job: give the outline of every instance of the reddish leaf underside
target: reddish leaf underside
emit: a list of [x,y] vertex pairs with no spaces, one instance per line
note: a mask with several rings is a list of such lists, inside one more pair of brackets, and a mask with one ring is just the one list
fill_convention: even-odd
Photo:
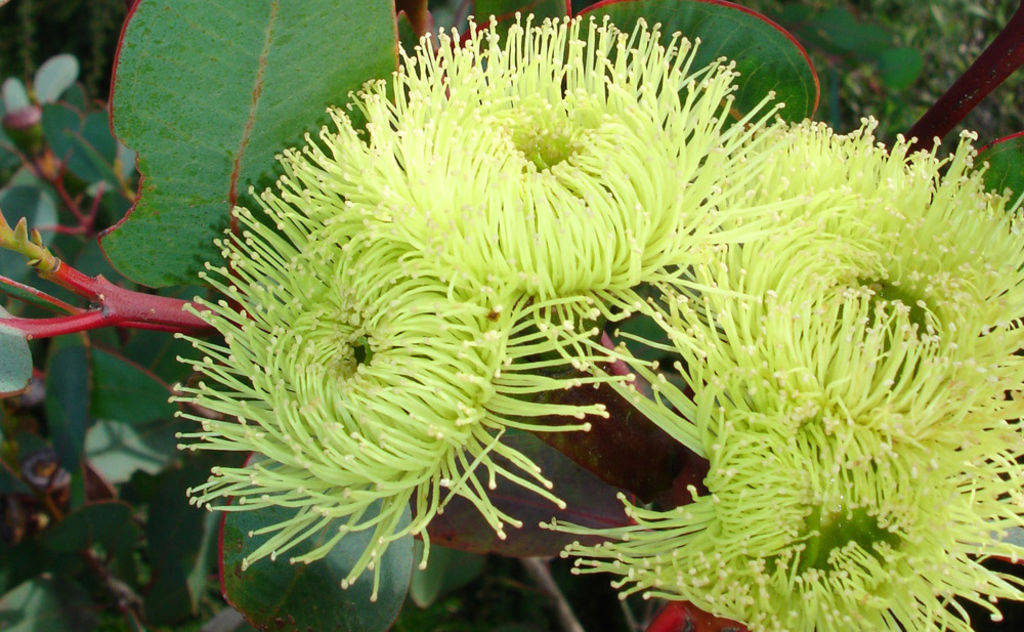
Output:
[[518,432],[505,434],[502,442],[514,446],[541,467],[544,476],[553,483],[553,492],[568,505],[564,510],[533,492],[508,481],[498,480],[497,489],[488,494],[488,499],[498,508],[523,522],[522,528],[506,527],[507,539],[501,540],[470,503],[458,498],[449,503],[442,514],[434,518],[428,528],[432,542],[463,551],[521,557],[557,555],[569,542],[587,538],[554,532],[540,528],[538,524],[556,517],[559,521],[595,528],[622,526],[629,523],[622,504],[616,496],[619,490],[610,486],[534,436]]

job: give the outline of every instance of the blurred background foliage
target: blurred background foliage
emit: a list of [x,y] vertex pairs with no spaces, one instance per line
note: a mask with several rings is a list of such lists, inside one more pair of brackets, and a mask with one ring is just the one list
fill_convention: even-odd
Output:
[[71,53],[79,59],[83,70],[80,80],[87,93],[94,98],[106,100],[111,68],[122,23],[127,11],[125,0],[15,0],[0,9],[0,77],[16,76],[25,79],[31,77],[42,62],[58,53]]
[[[1018,3],[1012,0],[940,0],[928,3],[915,0],[859,0],[854,2],[750,0],[739,3],[764,13],[792,32],[807,49],[821,80],[822,99],[817,118],[844,132],[856,128],[861,118],[870,115],[880,120],[879,135],[885,140],[907,130],[969,66],[1016,10]],[[1024,111],[1021,107],[1024,78],[1019,71],[972,111],[958,129],[977,130],[981,144],[1024,128]]]
[[[176,423],[167,410],[141,410],[138,402],[161,400],[170,383],[189,377],[173,356],[191,353],[189,345],[162,333],[98,331],[39,342],[32,347],[39,373],[27,393],[0,402],[0,458],[21,468],[21,477],[37,476],[46,495],[30,494],[15,474],[0,467],[0,595],[0,628],[6,629],[3,613],[15,606],[36,617],[34,627],[10,627],[19,630],[250,630],[221,600],[216,568],[216,519],[186,504],[184,490],[204,478],[211,462],[174,451]],[[118,220],[135,198],[134,156],[111,137],[106,112],[112,62],[126,8],[126,0],[13,0],[0,8],[0,81],[5,81],[0,116],[30,102],[39,106],[43,132],[31,161],[14,149],[16,141],[0,130],[0,202],[11,223],[26,214],[54,252],[86,274],[101,274],[131,288],[108,264],[96,245],[95,234]],[[817,117],[841,131],[856,127],[861,116],[875,116],[882,140],[906,130],[971,63],[1017,7],[1016,0],[911,0],[805,1],[748,0],[739,4],[761,11],[791,31],[807,49],[821,79],[822,98]],[[414,577],[407,604],[393,629],[403,632],[423,630],[528,632],[564,628],[554,611],[552,591],[541,589],[530,566],[510,559],[438,550],[432,553],[432,567]],[[552,559],[549,568],[571,610],[587,630],[640,630],[655,612],[654,604],[633,598],[621,604],[603,577],[570,578],[567,561]],[[977,130],[981,143],[1024,129],[1024,79],[1019,72],[970,114],[962,127]],[[90,424],[84,452],[90,464],[82,489],[75,489],[59,466],[61,411],[84,407],[78,397],[85,398]],[[430,0],[436,28],[464,24],[472,4],[466,0]],[[63,515],[63,529],[53,529],[45,498],[87,497],[92,505]],[[30,275],[18,256],[0,252],[0,274],[25,282]],[[35,306],[0,296],[0,307],[23,316],[45,315]],[[73,585],[38,573],[47,568],[85,580]],[[32,284],[68,301],[76,300],[68,293],[33,279]],[[92,376],[88,386],[71,379],[76,374]],[[55,603],[63,603],[64,618],[54,619]],[[573,0],[575,10],[592,3]]]

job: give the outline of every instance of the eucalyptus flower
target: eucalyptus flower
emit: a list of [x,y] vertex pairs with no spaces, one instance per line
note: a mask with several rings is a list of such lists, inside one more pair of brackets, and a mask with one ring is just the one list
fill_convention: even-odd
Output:
[[[569,547],[582,572],[611,572],[623,577],[614,585],[646,596],[689,600],[714,614],[744,622],[753,630],[819,631],[870,630],[971,630],[959,598],[975,602],[1000,617],[994,599],[1024,599],[1021,581],[981,567],[985,557],[1024,558],[1024,548],[1004,541],[1011,529],[1024,527],[1024,503],[1017,460],[1024,457],[1024,440],[1015,421],[1024,411],[1018,400],[1006,400],[1001,384],[976,371],[960,371],[939,347],[921,342],[906,311],[889,312],[867,292],[850,292],[844,297],[819,297],[801,304],[768,298],[761,318],[749,321],[716,312],[715,322],[730,322],[720,346],[748,349],[743,361],[718,362],[697,373],[704,382],[694,397],[690,422],[666,413],[659,420],[663,425],[694,423],[700,436],[699,451],[710,460],[704,495],[691,487],[694,502],[664,512],[626,505],[634,525],[613,530],[563,529],[613,538],[603,545]],[[659,386],[666,401],[683,403],[685,395],[669,384]]]
[[564,304],[567,317],[619,319],[643,301],[635,288],[643,283],[678,279],[682,268],[702,260],[709,246],[750,238],[765,225],[764,211],[744,202],[741,194],[754,185],[758,166],[769,160],[758,132],[781,104],[768,108],[770,96],[737,122],[731,118],[736,72],[724,59],[694,69],[695,45],[676,34],[664,46],[659,28],[648,29],[642,21],[631,34],[584,18],[533,24],[531,15],[523,25],[517,20],[502,39],[494,27],[474,32],[463,45],[447,35],[427,36],[391,82],[374,82],[350,106],[366,122],[364,132],[339,110],[330,112],[336,124],[300,151],[286,152],[295,201],[313,218],[331,217],[380,237],[402,243],[421,254],[424,267],[466,299],[508,291],[548,304]]
[[[990,352],[1000,356],[1011,346],[998,336],[987,335],[994,329],[1011,329],[1024,312],[1024,224],[1019,212],[1010,212],[1010,199],[985,190],[980,171],[973,168],[973,134],[965,132],[954,154],[940,160],[933,151],[908,154],[909,143],[900,137],[890,149],[873,139],[876,122],[867,118],[855,132],[841,136],[819,122],[775,127],[768,132],[778,147],[772,162],[759,172],[759,183],[748,194],[759,203],[789,199],[798,203],[779,206],[776,222],[788,228],[776,235],[728,252],[728,266],[757,275],[802,275],[802,279],[763,279],[758,286],[766,289],[796,283],[835,288],[868,287],[880,302],[899,303],[909,310],[920,335],[947,346],[965,346],[965,356],[979,356],[978,343],[993,342]],[[781,235],[802,226],[812,228],[818,233],[814,240],[785,238]],[[774,254],[779,246],[788,252]],[[798,259],[808,265],[792,265]]]
[[[285,174],[260,197],[261,216],[236,208],[240,232],[219,242],[228,266],[209,266],[205,279],[226,297],[196,312],[223,334],[223,342],[192,340],[204,356],[193,364],[201,377],[178,398],[200,429],[182,435],[187,449],[254,452],[262,456],[243,467],[215,467],[209,481],[189,491],[194,503],[229,512],[272,506],[294,508],[293,518],[257,531],[270,536],[244,562],[283,555],[299,543],[325,532],[314,549],[290,559],[312,563],[352,531],[373,530],[371,544],[343,582],[343,587],[376,564],[390,542],[412,533],[427,539],[426,525],[455,496],[471,501],[500,536],[519,521],[493,507],[486,495],[503,479],[564,506],[530,458],[500,442],[504,430],[587,431],[587,415],[608,416],[603,404],[555,404],[557,391],[598,383],[620,384],[629,377],[606,374],[599,367],[624,355],[600,345],[599,323],[653,308],[635,288],[643,282],[679,283],[706,249],[757,235],[763,212],[739,200],[764,157],[755,151],[770,110],[762,107],[727,127],[735,72],[723,60],[694,70],[692,45],[675,35],[665,47],[656,28],[622,33],[609,24],[566,20],[534,26],[527,20],[500,39],[494,27],[472,32],[464,46],[448,35],[424,39],[389,82],[372,82],[351,100],[362,126],[338,109],[329,111],[335,125],[280,157]],[[402,514],[411,503],[415,517],[403,527]],[[570,423],[552,426],[549,418],[562,416]]]
[[[984,191],[979,175],[970,172],[972,150],[966,141],[948,161],[923,152],[908,157],[902,140],[890,152],[874,143],[869,126],[847,137],[810,123],[768,130],[782,146],[750,197],[755,204],[790,199],[796,203],[776,207],[781,233],[718,248],[706,263],[693,267],[694,282],[710,291],[663,289],[664,315],[658,318],[681,361],[675,368],[692,396],[659,373],[634,365],[656,389],[652,400],[633,394],[638,408],[709,461],[705,495],[692,488],[694,502],[664,512],[626,504],[635,525],[597,532],[613,539],[601,546],[570,546],[581,572],[615,572],[625,593],[687,599],[717,615],[741,621],[755,631],[970,630],[969,619],[959,600],[976,602],[998,619],[997,599],[1024,599],[1021,580],[986,569],[980,563],[989,556],[1022,559],[1024,548],[1006,541],[1010,530],[1024,528],[1024,498],[1019,485],[1024,443],[1019,424],[1024,367],[1020,321],[1024,263],[1020,209],[1007,209],[1007,199]],[[560,524],[568,532],[595,532]]]

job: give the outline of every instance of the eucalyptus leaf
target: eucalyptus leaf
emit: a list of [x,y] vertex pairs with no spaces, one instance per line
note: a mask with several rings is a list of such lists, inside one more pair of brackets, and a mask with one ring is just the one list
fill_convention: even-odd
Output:
[[31,101],[24,84],[21,80],[14,77],[9,77],[0,84],[0,95],[2,97],[4,108],[7,113],[13,112],[31,106]]
[[984,174],[984,180],[987,188],[998,193],[1008,193],[1012,201],[1016,201],[1020,196],[1024,195],[1024,132],[1019,132],[993,142],[981,149],[974,163],[979,166],[987,163],[988,167]]
[[698,68],[721,56],[735,61],[738,73],[735,107],[742,113],[750,110],[771,92],[775,95],[775,101],[786,104],[779,116],[790,121],[799,121],[812,115],[817,107],[819,92],[818,78],[805,51],[790,34],[761,14],[732,3],[682,2],[675,0],[633,0],[626,2],[600,3],[582,13],[600,19],[606,15],[620,30],[629,31],[641,19],[650,24],[660,23],[665,41],[676,31],[692,41],[700,37],[701,43],[695,57],[694,68]]
[[[339,585],[368,545],[372,530],[348,534],[322,559],[310,564],[289,564],[285,556],[275,561],[265,558],[242,571],[242,559],[268,537],[247,535],[265,526],[286,520],[293,510],[281,507],[270,507],[257,510],[226,513],[221,532],[221,564],[224,593],[231,604],[246,615],[258,628],[285,621],[290,629],[333,630],[344,632],[382,632],[390,627],[403,604],[410,581],[413,561],[411,535],[390,544],[383,558],[379,560],[380,587],[377,601],[370,601],[374,571],[368,570],[351,586],[343,590]],[[316,545],[317,537],[296,546],[288,555],[299,555]],[[339,526],[330,523],[318,537],[326,537]],[[402,524],[408,524],[410,512],[407,508]]]
[[45,408],[51,437],[61,465],[68,471],[74,471],[79,467],[84,449],[86,430],[90,421],[89,410],[91,383],[89,355],[80,335],[58,337],[51,345],[47,359]]
[[[20,391],[26,387],[31,379],[32,369],[32,359],[28,343],[23,333],[11,327],[4,325],[0,322],[0,396]],[[0,320],[11,315],[0,306]]]
[[350,91],[359,89],[367,79],[388,77],[397,65],[397,41],[393,3],[358,0],[305,0],[301,2],[272,2],[268,0],[141,0],[133,6],[121,38],[113,81],[112,112],[114,131],[123,143],[139,153],[138,167],[143,178],[136,203],[126,218],[102,238],[104,249],[115,266],[127,276],[150,287],[194,282],[205,261],[216,260],[221,256],[213,241],[228,224],[230,208],[244,198],[250,186],[260,189],[272,183],[277,169],[274,154],[302,142],[304,132],[314,131],[327,121],[326,106],[344,104]]
[[134,425],[100,419],[89,431],[85,440],[85,453],[91,465],[108,481],[115,484],[126,482],[138,470],[154,475],[177,458],[175,433],[183,430],[181,421],[166,419],[143,425]]

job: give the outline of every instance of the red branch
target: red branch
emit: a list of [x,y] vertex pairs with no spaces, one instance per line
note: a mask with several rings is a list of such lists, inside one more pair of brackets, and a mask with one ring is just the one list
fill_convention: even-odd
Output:
[[914,138],[912,149],[930,149],[936,137],[941,139],[955,126],[987,95],[1017,69],[1024,65],[1024,0],[1005,27],[969,68],[921,118],[909,131],[907,135]]
[[0,323],[24,333],[27,339],[46,337],[78,332],[102,327],[117,326],[189,333],[203,333],[211,330],[210,326],[192,313],[182,310],[188,301],[124,289],[108,281],[102,276],[90,277],[61,262],[54,271],[45,275],[49,279],[87,299],[97,307],[66,316],[39,319],[14,317],[0,319]]

